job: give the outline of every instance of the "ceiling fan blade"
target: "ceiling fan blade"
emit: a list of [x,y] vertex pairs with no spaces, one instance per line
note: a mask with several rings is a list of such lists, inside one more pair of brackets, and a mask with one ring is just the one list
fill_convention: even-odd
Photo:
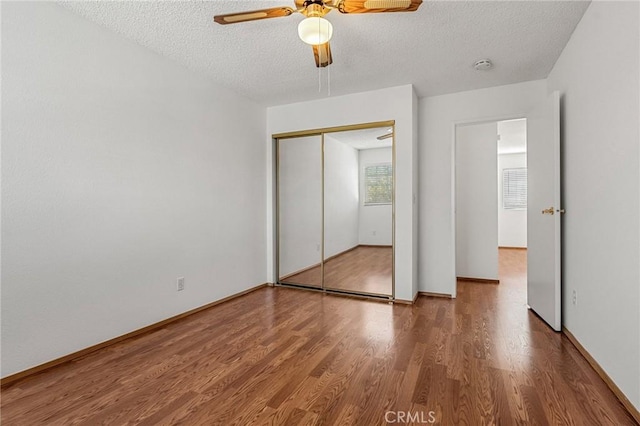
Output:
[[326,67],[332,63],[332,56],[329,42],[319,45],[312,45],[313,49],[315,61],[318,68],[322,67]]
[[333,5],[342,13],[346,14],[369,13],[394,12],[409,12],[416,11],[422,3],[422,0],[336,0]]
[[219,15],[214,16],[214,21],[222,25],[228,24],[258,20],[288,16],[294,13],[296,11],[290,7],[277,7],[275,8],[265,9]]

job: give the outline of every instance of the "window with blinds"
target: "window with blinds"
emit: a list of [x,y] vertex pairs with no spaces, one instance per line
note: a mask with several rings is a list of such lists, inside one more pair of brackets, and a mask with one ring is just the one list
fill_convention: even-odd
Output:
[[527,208],[527,168],[503,169],[503,192],[502,196],[503,204],[503,208],[509,210],[523,210]]
[[393,171],[391,163],[385,163],[383,164],[374,164],[365,166],[364,172],[365,190],[364,205],[391,204],[393,199]]

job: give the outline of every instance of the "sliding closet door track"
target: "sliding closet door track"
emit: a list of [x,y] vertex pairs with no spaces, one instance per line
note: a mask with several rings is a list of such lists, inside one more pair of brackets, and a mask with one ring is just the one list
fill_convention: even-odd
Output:
[[364,293],[351,291],[330,289],[325,289],[301,284],[287,283],[279,283],[274,284],[277,286],[295,289],[306,290],[321,292],[331,295],[333,295],[372,300],[383,302],[394,302],[393,296],[371,293]]

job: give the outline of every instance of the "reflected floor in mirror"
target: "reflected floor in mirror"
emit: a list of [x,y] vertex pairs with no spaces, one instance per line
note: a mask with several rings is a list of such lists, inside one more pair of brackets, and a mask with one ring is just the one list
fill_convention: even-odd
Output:
[[[324,287],[328,289],[384,295],[392,295],[392,273],[393,251],[391,246],[357,246],[357,247],[329,259],[325,264],[325,278]],[[316,267],[288,277],[281,282],[320,286],[320,266]]]
[[280,278],[280,282],[286,284],[291,284],[322,288],[322,284],[321,267],[319,263],[317,266],[314,266],[304,270],[302,272],[296,273]]
[[392,273],[393,251],[392,247],[364,246],[359,246],[354,249],[332,258],[325,263],[325,273],[324,284],[325,288],[375,294],[392,295]]

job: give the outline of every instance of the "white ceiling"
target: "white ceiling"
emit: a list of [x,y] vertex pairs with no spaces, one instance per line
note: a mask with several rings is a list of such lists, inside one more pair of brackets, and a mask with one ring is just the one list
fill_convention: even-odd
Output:
[[[63,2],[65,7],[189,68],[208,75],[216,82],[264,105],[275,105],[326,97],[329,78],[332,96],[413,83],[419,96],[427,96],[546,78],[589,3],[580,1],[425,1],[417,12],[376,14],[343,15],[334,10],[326,16],[335,27],[331,44],[335,64],[322,70],[322,93],[318,90],[319,72],[314,63],[311,47],[300,41],[297,35],[297,24],[304,16],[297,14],[287,17],[222,26],[214,23],[212,17],[217,14],[279,6],[293,6],[292,0],[220,0],[198,1],[89,1]],[[475,60],[490,58],[496,66],[490,71],[475,71],[472,66]]]
[[381,148],[391,147],[393,139],[389,138],[378,141],[377,137],[391,132],[391,128],[387,127],[382,127],[381,128],[365,129],[330,133],[326,135],[333,138],[354,148],[359,150]]

